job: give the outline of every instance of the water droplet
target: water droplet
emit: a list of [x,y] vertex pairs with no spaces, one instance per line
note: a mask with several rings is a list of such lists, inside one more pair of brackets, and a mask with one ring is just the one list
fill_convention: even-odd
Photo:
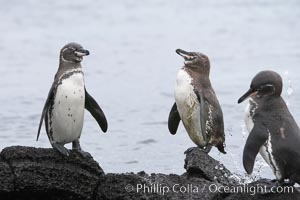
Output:
[[[293,89],[291,84],[289,84],[287,91],[288,96],[291,96],[293,92]],[[289,82],[290,82],[290,81],[289,80]]]
[[285,76],[288,76],[289,72],[290,71],[285,71]]

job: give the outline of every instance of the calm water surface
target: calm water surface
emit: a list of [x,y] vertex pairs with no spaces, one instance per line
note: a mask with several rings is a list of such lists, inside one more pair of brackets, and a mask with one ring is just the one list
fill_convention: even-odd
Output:
[[[194,146],[181,125],[176,136],[168,133],[167,122],[169,111],[174,101],[173,92],[177,72],[183,64],[183,60],[175,52],[176,48],[199,51],[207,54],[211,60],[211,80],[223,109],[226,130],[227,154],[222,156],[215,148],[210,154],[242,178],[245,174],[242,164],[242,151],[247,137],[243,121],[245,103],[239,106],[236,101],[248,88],[252,77],[259,71],[265,69],[274,69],[282,75],[285,87],[283,94],[296,120],[300,122],[300,67],[300,1],[294,0],[255,1],[249,0],[208,1],[150,0],[139,1],[127,0],[105,1],[80,0],[64,1],[13,0],[9,1],[0,0],[1,5],[0,10],[1,21],[0,26],[0,72],[1,76],[0,87],[0,149],[12,145],[23,145],[49,148],[50,144],[43,128],[39,142],[35,141],[40,115],[49,89],[58,66],[58,56],[60,48],[66,43],[76,40],[92,53],[82,63],[85,73],[86,87],[104,110],[109,122],[109,131],[105,135],[101,132],[95,120],[86,112],[83,133],[81,139],[83,149],[90,152],[106,172],[137,172],[142,171],[183,174],[184,152],[188,147]],[[273,177],[272,173],[259,156],[254,176]]]

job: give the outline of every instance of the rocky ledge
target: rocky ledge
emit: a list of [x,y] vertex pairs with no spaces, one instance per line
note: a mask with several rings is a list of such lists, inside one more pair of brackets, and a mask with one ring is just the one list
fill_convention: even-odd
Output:
[[268,180],[262,180],[246,185],[240,185],[232,178],[232,173],[223,166],[222,164],[196,148],[188,153],[185,160],[185,165],[186,173],[182,175],[148,174],[141,172],[136,174],[132,173],[118,174],[105,174],[97,162],[91,157],[82,158],[82,155],[76,152],[71,152],[69,159],[62,156],[52,149],[47,149],[15,146],[3,149],[0,155],[0,200],[33,200],[37,199],[50,200],[59,200],[78,199],[87,200],[126,199],[130,200],[141,199],[203,199],[207,200],[211,199],[218,200],[250,199],[295,200],[300,199],[300,195],[299,188],[291,187],[276,187]]

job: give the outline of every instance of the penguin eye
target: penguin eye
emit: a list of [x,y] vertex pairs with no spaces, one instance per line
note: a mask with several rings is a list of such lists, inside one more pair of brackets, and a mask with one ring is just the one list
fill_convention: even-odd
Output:
[[271,94],[275,92],[275,87],[271,84],[268,84],[264,85],[258,90],[261,91],[265,93],[270,93]]

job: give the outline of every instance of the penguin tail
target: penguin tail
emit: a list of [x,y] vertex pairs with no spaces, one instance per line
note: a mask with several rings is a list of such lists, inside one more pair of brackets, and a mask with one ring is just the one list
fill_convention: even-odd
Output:
[[226,154],[226,153],[225,149],[224,151],[225,145],[224,143],[220,143],[216,146],[217,148],[221,153]]

